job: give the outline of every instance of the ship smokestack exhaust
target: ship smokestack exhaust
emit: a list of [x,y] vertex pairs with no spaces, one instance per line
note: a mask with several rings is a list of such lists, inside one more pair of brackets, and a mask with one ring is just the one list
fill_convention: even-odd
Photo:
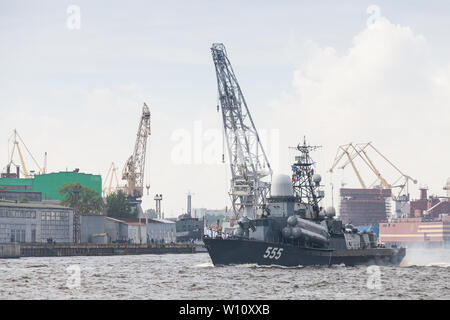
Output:
[[426,200],[427,198],[427,189],[425,188],[421,188],[420,191],[420,196],[421,200]]

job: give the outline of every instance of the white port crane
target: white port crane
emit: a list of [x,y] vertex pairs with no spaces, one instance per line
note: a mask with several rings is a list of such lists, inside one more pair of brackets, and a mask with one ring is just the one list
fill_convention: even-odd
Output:
[[[261,142],[247,105],[226,52],[225,46],[221,43],[213,43],[211,50],[216,72],[219,100],[222,112],[223,124],[232,175],[230,195],[233,209],[236,218],[243,215],[252,218],[264,212],[266,204],[266,199],[270,192],[270,182],[262,181],[267,176],[272,176],[272,170]],[[219,111],[219,104],[216,109]]]

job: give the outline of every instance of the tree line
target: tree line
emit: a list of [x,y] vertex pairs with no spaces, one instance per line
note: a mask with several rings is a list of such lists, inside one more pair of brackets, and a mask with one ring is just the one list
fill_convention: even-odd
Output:
[[58,191],[63,197],[61,201],[61,205],[72,208],[80,214],[105,214],[110,217],[119,218],[137,218],[138,213],[132,209],[123,190],[119,190],[111,193],[106,197],[106,201],[104,201],[100,194],[96,191],[90,188],[83,186],[78,182],[76,183],[70,183],[61,187]]

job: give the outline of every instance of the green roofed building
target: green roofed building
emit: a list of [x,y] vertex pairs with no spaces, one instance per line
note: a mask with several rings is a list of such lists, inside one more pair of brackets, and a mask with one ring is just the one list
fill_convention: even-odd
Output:
[[35,175],[34,178],[26,179],[0,178],[0,191],[10,191],[33,192],[42,192],[42,200],[62,200],[62,196],[58,192],[59,188],[66,184],[79,182],[83,186],[94,190],[101,195],[102,193],[102,183],[101,176],[76,172],[60,172],[48,174]]

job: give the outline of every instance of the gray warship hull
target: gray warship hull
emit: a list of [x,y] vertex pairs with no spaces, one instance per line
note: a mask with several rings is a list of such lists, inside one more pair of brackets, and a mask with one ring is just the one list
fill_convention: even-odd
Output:
[[216,266],[245,264],[268,265],[275,265],[288,267],[307,266],[326,266],[344,264],[347,266],[361,265],[398,265],[404,257],[406,252],[404,248],[378,248],[356,249],[346,249],[342,250],[298,247],[287,243],[279,243],[254,240],[231,238],[232,239],[211,238],[205,237],[203,240],[213,263]]

